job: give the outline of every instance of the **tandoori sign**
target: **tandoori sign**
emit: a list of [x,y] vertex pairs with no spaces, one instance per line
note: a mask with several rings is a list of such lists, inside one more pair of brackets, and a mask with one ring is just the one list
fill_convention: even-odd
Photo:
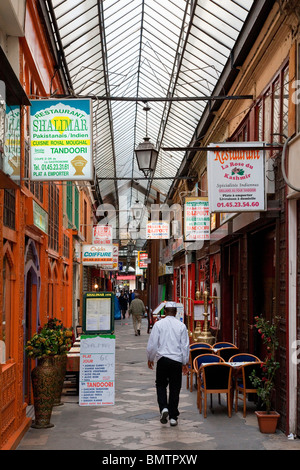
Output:
[[34,100],[31,102],[30,117],[31,159],[31,180],[77,180],[93,180],[92,149],[92,121],[91,100],[87,99],[71,99],[69,100]]
[[[207,156],[208,184],[209,204],[211,212],[230,212],[261,211],[265,211],[265,164],[264,151],[255,149],[259,142],[224,142],[226,143],[211,144],[209,145],[219,149],[209,150]],[[261,142],[259,146],[264,146]]]

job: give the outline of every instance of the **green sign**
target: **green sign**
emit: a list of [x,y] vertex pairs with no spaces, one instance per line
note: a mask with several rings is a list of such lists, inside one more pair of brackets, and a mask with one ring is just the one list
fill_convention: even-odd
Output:
[[48,232],[48,213],[38,204],[33,200],[33,221],[34,225],[42,231],[47,234]]

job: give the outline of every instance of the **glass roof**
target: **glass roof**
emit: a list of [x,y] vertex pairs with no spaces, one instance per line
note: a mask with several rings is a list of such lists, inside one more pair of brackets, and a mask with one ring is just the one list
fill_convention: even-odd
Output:
[[[62,47],[71,84],[73,96],[92,98],[94,121],[94,162],[102,200],[118,208],[122,205],[129,208],[136,200],[151,204],[160,192],[160,203],[164,200],[186,153],[165,151],[161,147],[188,147],[192,139],[196,128],[208,102],[195,97],[211,96],[254,0],[130,0],[47,0],[47,7],[51,10],[58,50]],[[146,180],[138,168],[134,150],[146,135],[146,121],[145,102],[150,108],[147,114],[148,135],[159,151],[157,165],[153,179]]]

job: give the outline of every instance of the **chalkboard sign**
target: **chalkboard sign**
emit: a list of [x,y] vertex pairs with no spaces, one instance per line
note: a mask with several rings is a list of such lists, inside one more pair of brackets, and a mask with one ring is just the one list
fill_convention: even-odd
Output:
[[112,334],[114,331],[114,294],[110,292],[88,292],[84,294],[83,313],[83,331],[87,334]]
[[79,389],[79,406],[97,406],[114,405],[115,395],[115,335],[82,335],[80,343],[80,366]]

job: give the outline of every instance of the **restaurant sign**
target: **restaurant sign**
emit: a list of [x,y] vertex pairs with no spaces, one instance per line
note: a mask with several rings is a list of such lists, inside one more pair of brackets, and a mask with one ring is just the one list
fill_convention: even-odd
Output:
[[208,240],[210,239],[210,216],[208,198],[206,197],[201,198],[193,197],[185,197],[184,214],[184,219],[185,237],[185,241]]
[[80,99],[58,100],[32,100],[30,110],[31,167],[31,179],[36,181],[61,180],[93,180],[92,149],[92,123],[91,100],[87,99]]
[[147,222],[146,235],[147,239],[169,239],[170,237],[170,233],[169,224],[168,222],[158,221]]
[[[208,151],[207,158],[209,204],[211,212],[230,212],[261,211],[265,211],[265,190],[264,151],[257,149],[259,142],[224,142],[226,143],[210,144],[214,149]],[[263,147],[262,142],[258,146]]]
[[113,227],[110,225],[103,225],[99,224],[94,226],[93,227],[93,244],[110,244],[112,243],[112,239]]

